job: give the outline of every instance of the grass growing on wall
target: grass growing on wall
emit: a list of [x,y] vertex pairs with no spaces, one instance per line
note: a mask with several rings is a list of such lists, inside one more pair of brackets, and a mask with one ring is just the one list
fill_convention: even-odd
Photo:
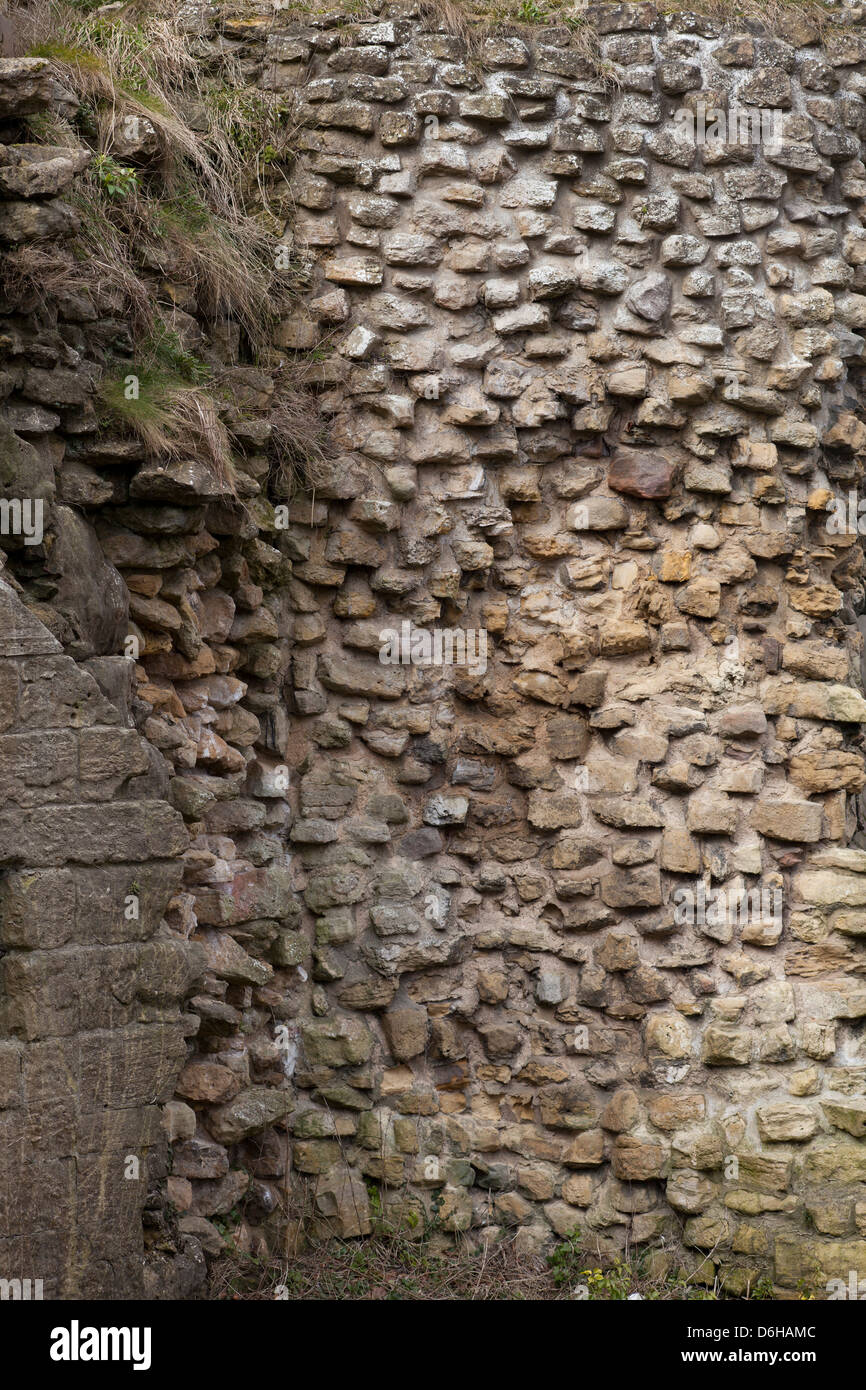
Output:
[[108,373],[100,384],[99,401],[112,418],[123,422],[153,456],[171,458],[192,455],[209,463],[225,492],[235,492],[236,484],[230,433],[220,416],[218,402],[211,388],[213,373],[205,363],[182,347],[176,335],[160,326],[155,337],[145,339],[136,353],[134,374],[119,368],[117,373]]
[[[2,276],[7,290],[51,297],[66,293],[87,293],[101,308],[128,322],[127,351],[114,353],[99,394],[106,414],[159,457],[194,452],[207,459],[227,486],[233,479],[230,401],[220,389],[217,358],[205,349],[181,344],[174,326],[178,302],[207,324],[223,325],[222,344],[238,341],[240,359],[275,366],[270,345],[275,324],[290,310],[303,283],[303,271],[281,243],[293,131],[284,98],[249,88],[235,60],[227,54],[214,58],[185,25],[181,0],[138,0],[119,8],[100,9],[87,0],[33,0],[15,14],[28,55],[45,57],[78,104],[72,114],[30,117],[30,136],[44,143],[87,148],[93,156],[67,197],[79,217],[79,230],[68,247],[28,245],[11,255]],[[288,363],[276,372],[278,416],[294,418],[291,446],[302,466],[305,453],[315,458],[320,432],[315,410]],[[130,373],[138,379],[138,396],[125,385]]]

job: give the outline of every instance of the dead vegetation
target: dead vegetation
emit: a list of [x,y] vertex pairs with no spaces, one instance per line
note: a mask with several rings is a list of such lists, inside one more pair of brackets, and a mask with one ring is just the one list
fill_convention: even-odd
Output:
[[213,1264],[209,1294],[210,1300],[375,1301],[513,1300],[524,1301],[571,1297],[568,1291],[557,1289],[551,1269],[543,1258],[518,1255],[513,1240],[502,1242],[482,1253],[473,1253],[465,1244],[456,1246],[444,1240],[420,1243],[388,1237],[372,1237],[350,1242],[336,1240],[320,1243],[289,1262],[268,1261],[228,1254]]
[[[605,1258],[593,1246],[592,1238],[575,1233],[560,1240],[548,1256],[521,1251],[517,1235],[509,1232],[488,1239],[446,1235],[433,1224],[414,1236],[386,1229],[362,1238],[317,1240],[284,1260],[257,1257],[234,1248],[228,1227],[226,1251],[210,1264],[209,1300],[370,1301],[718,1301],[731,1296],[757,1302],[778,1296],[770,1280],[764,1277],[731,1295],[716,1278],[711,1260],[692,1253],[652,1250]],[[814,1296],[801,1290],[801,1299]]]
[[279,384],[282,372],[287,372],[291,381],[291,389],[278,389],[276,405],[270,414],[272,461],[270,491],[275,500],[289,499],[309,489],[315,490],[329,474],[327,429],[317,407],[312,388],[315,362],[306,362],[279,369],[276,376]]

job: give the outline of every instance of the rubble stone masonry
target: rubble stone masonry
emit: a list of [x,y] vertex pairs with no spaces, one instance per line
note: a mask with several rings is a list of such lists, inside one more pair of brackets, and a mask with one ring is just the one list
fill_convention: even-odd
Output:
[[[189,6],[203,57],[228,49],[253,85],[287,94],[298,130],[287,243],[309,272],[304,304],[280,326],[274,352],[307,355],[331,441],[326,478],[287,505],[265,497],[259,458],[273,386],[268,364],[233,366],[248,503],[224,497],[196,460],[164,468],[102,426],[89,398],[113,314],[70,297],[4,319],[2,496],[45,499],[47,543],[12,549],[0,594],[0,1275],[44,1277],[47,1297],[191,1293],[232,1212],[240,1248],[284,1250],[302,1234],[365,1235],[379,1214],[481,1239],[516,1230],[521,1250],[543,1252],[577,1228],[599,1252],[670,1247],[738,1293],[765,1276],[787,1295],[866,1271],[866,925],[864,563],[857,508],[866,442],[861,386],[866,355],[866,9],[831,14],[822,33],[797,9],[772,33],[640,3],[591,7],[582,25],[458,35],[430,13],[388,7],[373,19]],[[65,236],[70,160],[0,151],[0,241]],[[0,61],[0,107],[8,116],[58,100],[42,58]],[[464,665],[423,661],[434,632],[484,637]]]

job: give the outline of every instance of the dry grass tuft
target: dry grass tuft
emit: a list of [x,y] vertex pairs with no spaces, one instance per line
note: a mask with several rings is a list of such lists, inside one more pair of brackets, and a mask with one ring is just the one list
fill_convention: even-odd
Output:
[[[209,460],[232,489],[231,437],[212,371],[171,343],[174,305],[192,300],[200,321],[217,327],[224,346],[237,341],[240,361],[259,360],[270,353],[274,326],[292,308],[305,273],[281,242],[295,129],[284,97],[251,89],[239,65],[229,54],[204,60],[183,0],[131,0],[127,5],[100,7],[63,0],[28,0],[15,17],[28,53],[48,57],[61,85],[75,93],[80,105],[72,117],[36,116],[30,119],[31,137],[49,143],[89,148],[94,157],[67,197],[79,217],[79,230],[65,247],[24,247],[12,252],[0,271],[0,286],[9,302],[46,303],[65,294],[87,295],[100,311],[119,320],[129,350],[111,356],[101,394],[103,408],[161,457],[193,449]],[[306,390],[304,367],[279,372],[272,445],[277,475],[287,471],[297,483],[310,477],[323,443],[312,396]],[[129,372],[140,376],[140,398],[129,401],[118,386]]]
[[213,397],[199,385],[185,385],[149,365],[138,376],[139,395],[130,399],[125,393],[127,377],[109,377],[103,380],[99,392],[100,403],[114,419],[122,422],[144,445],[149,455],[158,459],[175,459],[192,456],[207,461],[227,494],[234,494],[236,485],[230,433],[220,417]]
[[230,218],[238,214],[238,184],[235,155],[218,121],[210,120],[205,131],[191,130],[182,109],[192,99],[202,100],[202,65],[181,22],[182,5],[170,0],[156,7],[136,0],[117,9],[82,10],[64,0],[32,0],[19,11],[18,22],[23,41],[31,54],[48,58],[63,81],[93,113],[96,149],[109,155],[123,142],[130,122],[138,120],[152,128],[164,176],[183,162],[193,172],[212,210]]
[[[183,29],[181,0],[167,0],[156,9],[137,0],[119,10],[83,12],[63,0],[33,0],[20,11],[19,25],[29,52],[49,58],[64,86],[73,90],[82,104],[74,127],[67,124],[62,143],[87,143],[96,153],[90,171],[78,184],[74,200],[83,219],[84,263],[98,264],[100,280],[122,285],[145,329],[150,315],[133,280],[142,278],[142,266],[191,285],[205,318],[235,318],[256,352],[267,342],[269,327],[291,298],[292,275],[275,274],[275,237],[265,218],[270,173],[280,180],[283,164],[290,160],[290,132],[283,103],[267,94],[239,92],[244,79],[227,58],[213,74],[196,55],[194,39]],[[129,132],[146,134],[146,155],[135,149]],[[40,130],[38,122],[33,127],[43,139],[57,139],[58,130]],[[187,121],[194,110],[195,130]]]
[[271,428],[270,453],[272,462],[269,491],[276,500],[291,498],[304,491],[315,491],[330,475],[331,468],[328,444],[328,426],[318,407],[312,388],[316,364],[312,359],[279,368],[275,374],[277,385],[277,402],[270,415]]

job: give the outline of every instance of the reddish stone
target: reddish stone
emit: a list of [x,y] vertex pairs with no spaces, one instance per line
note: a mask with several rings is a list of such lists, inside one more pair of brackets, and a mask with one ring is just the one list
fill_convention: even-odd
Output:
[[621,451],[614,455],[609,467],[608,484],[612,490],[646,499],[665,498],[671,494],[675,465],[663,455],[637,451]]

